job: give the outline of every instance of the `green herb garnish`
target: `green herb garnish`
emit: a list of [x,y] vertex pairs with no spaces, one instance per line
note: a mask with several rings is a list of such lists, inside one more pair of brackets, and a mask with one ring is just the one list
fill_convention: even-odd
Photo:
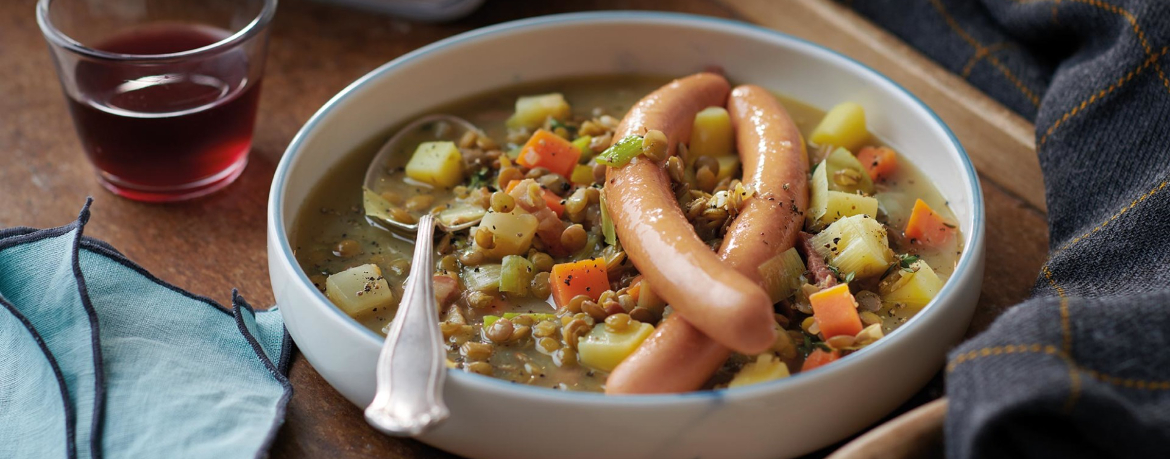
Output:
[[831,352],[833,350],[822,341],[813,341],[811,336],[806,333],[803,337],[803,343],[798,345],[797,349],[805,358],[815,350],[820,349],[827,352]]
[[553,130],[560,128],[564,128],[571,133],[576,133],[577,128],[566,124],[554,118],[550,118],[550,128]]
[[487,167],[483,167],[473,173],[468,183],[468,188],[473,189],[484,187],[489,183],[489,178],[492,172]]
[[919,260],[919,256],[915,255],[909,255],[905,255],[899,256],[899,267],[906,269],[910,269],[913,264]]

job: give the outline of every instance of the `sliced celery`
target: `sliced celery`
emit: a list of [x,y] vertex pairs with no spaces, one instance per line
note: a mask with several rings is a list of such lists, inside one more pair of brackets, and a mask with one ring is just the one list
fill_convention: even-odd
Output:
[[579,150],[581,154],[579,158],[579,163],[582,164],[588,163],[589,159],[593,158],[593,152],[589,147],[592,140],[592,137],[588,135],[582,135],[571,142],[571,144]]
[[461,276],[468,291],[478,291],[491,293],[499,290],[502,266],[498,264],[486,264],[473,267],[465,267]]
[[805,271],[805,265],[796,249],[791,248],[786,251],[762,263],[758,269],[763,280],[763,284],[773,303],[783,300],[792,296],[802,284],[801,277]]
[[611,246],[617,244],[616,229],[612,219],[609,214],[604,191],[603,191],[600,196],[601,219],[602,229],[606,243]]
[[529,291],[529,286],[536,271],[534,265],[524,257],[516,255],[508,255],[503,258],[499,281],[499,291],[521,296],[527,296]]
[[600,164],[615,167],[623,166],[642,153],[642,136],[633,135],[629,135],[599,154],[595,160]]

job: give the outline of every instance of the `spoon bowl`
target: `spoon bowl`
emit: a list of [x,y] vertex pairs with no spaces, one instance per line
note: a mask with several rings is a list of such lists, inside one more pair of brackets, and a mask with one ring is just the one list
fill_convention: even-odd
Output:
[[[459,117],[445,114],[434,114],[419,118],[403,127],[385,143],[371,161],[363,181],[363,188],[367,195],[372,194],[376,196],[379,185],[388,174],[388,170],[398,166],[397,155],[401,153],[402,143],[417,131],[435,125],[436,137],[457,140],[468,131],[481,132],[475,125]],[[367,218],[377,227],[403,233],[410,234],[418,232],[419,223],[406,223],[395,220],[384,210],[384,206],[371,205],[373,201],[368,197],[364,199]],[[435,219],[435,225],[442,231],[451,233],[472,227],[478,224],[480,220],[476,219],[448,225],[440,219]]]

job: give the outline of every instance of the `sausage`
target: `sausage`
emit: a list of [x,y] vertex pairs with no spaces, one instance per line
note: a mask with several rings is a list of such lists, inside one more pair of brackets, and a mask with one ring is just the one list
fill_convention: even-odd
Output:
[[[625,166],[607,168],[605,190],[607,208],[614,222],[617,234],[628,257],[654,288],[656,293],[706,334],[727,347],[746,353],[758,353],[772,346],[776,334],[770,323],[772,310],[768,295],[754,281],[736,271],[727,269],[717,256],[695,233],[679,207],[664,169],[658,164],[643,157],[637,157]],[[710,73],[701,73],[673,81],[648,95],[633,106],[619,125],[614,136],[615,142],[631,134],[641,134],[649,130],[660,130],[668,137],[668,155],[681,140],[688,139],[695,114],[706,107],[722,105],[730,89],[726,78]]]
[[[744,167],[744,184],[755,189],[756,193],[745,201],[743,210],[729,228],[719,252],[723,262],[756,282],[762,282],[757,266],[794,246],[801,230],[808,201],[808,158],[798,128],[772,94],[756,86],[739,86],[731,94],[728,107],[736,131],[739,154]],[[699,389],[730,355],[731,350],[705,335],[680,315],[675,314],[668,317],[641,346],[609,375],[605,391],[611,394],[684,392]]]

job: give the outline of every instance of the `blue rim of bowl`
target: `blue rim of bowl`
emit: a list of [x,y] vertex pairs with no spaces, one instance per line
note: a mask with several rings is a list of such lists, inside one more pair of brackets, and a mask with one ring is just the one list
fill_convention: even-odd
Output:
[[[608,11],[550,15],[507,22],[470,31],[441,40],[403,55],[373,70],[352,83],[323,105],[298,132],[287,148],[275,172],[269,200],[269,218],[273,223],[282,254],[293,267],[303,285],[311,285],[311,281],[296,262],[285,228],[281,192],[285,187],[287,172],[306,137],[329,112],[370,80],[428,53],[467,41],[520,29],[575,22],[593,22],[605,20],[616,20],[716,26],[764,35],[814,49],[827,54],[876,77],[917,104],[947,135],[956,151],[967,174],[967,182],[972,199],[972,230],[963,254],[951,278],[968,270],[980,255],[969,249],[982,250],[984,234],[984,207],[983,196],[977,173],[964,148],[944,121],[920,99],[889,78],[857,60],[810,41],[757,25],[734,20],[679,13],[632,11]],[[652,404],[683,399],[717,400],[727,397],[749,396],[805,381],[809,378],[828,377],[905,334],[904,329],[913,329],[915,323],[938,314],[937,302],[955,290],[955,283],[948,280],[934,301],[884,338],[843,358],[840,364],[797,373],[787,378],[733,389],[721,389],[674,394],[608,396],[602,393],[565,391],[514,383],[491,377],[451,369],[449,375],[459,380],[470,383],[484,383],[497,390],[522,392],[525,396],[557,399],[561,401],[574,398],[594,402],[613,402],[624,405],[635,404]],[[327,298],[314,287],[316,297],[353,329],[378,342],[383,341],[381,337],[332,306]]]

